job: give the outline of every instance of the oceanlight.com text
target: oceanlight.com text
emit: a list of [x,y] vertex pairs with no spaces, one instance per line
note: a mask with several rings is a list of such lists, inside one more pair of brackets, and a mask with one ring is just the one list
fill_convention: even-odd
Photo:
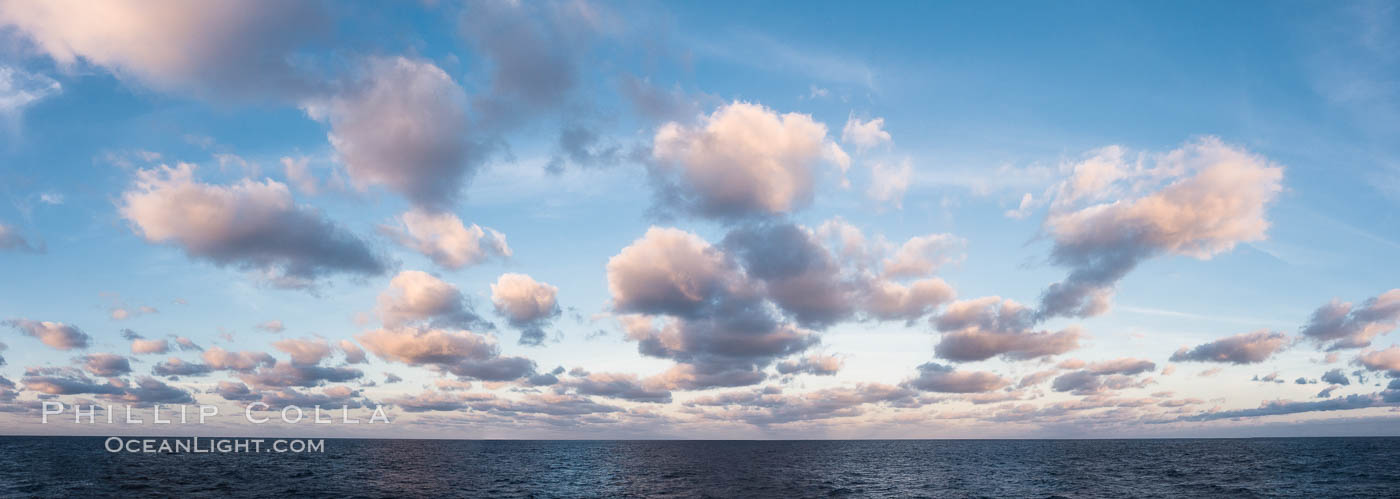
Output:
[[235,439],[191,437],[187,438],[126,438],[113,436],[104,440],[104,448],[110,453],[323,453],[325,448],[323,439],[269,439],[239,438]]

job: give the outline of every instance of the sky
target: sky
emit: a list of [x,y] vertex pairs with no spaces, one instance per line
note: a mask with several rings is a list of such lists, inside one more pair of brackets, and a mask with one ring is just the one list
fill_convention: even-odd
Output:
[[[164,433],[453,438],[1012,438],[1400,435],[1400,115],[1400,9],[1387,2],[804,3],[704,2],[105,2],[0,0],[0,434],[151,434],[151,426],[40,421],[43,402],[135,408],[205,404],[224,408],[210,426],[172,425]],[[392,425],[247,424],[243,409],[256,402],[271,415],[285,406],[341,408],[365,418],[381,405]]]

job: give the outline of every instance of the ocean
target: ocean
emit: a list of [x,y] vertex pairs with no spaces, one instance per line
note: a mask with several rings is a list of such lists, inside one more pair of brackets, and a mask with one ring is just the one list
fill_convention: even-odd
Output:
[[103,437],[0,437],[0,496],[74,497],[158,495],[187,496],[410,497],[833,497],[1400,497],[1400,438],[1322,438],[1087,440],[715,441],[485,441],[324,439],[324,453],[108,453]]

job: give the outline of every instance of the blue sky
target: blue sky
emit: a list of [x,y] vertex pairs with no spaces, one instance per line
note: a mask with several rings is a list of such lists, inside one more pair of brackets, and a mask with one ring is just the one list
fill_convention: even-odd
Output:
[[[596,3],[579,1],[535,4],[221,4],[206,13],[172,5],[16,3],[0,7],[0,321],[4,319],[0,427],[15,434],[89,431],[35,424],[37,401],[237,404],[286,397],[395,408],[403,432],[443,437],[907,437],[1393,433],[1400,350],[1392,332],[1400,318],[1400,217],[1396,8],[1381,2],[957,4]],[[473,243],[434,257],[408,220],[413,213],[463,224],[449,235]],[[872,243],[865,259],[843,255],[823,227],[842,220]],[[907,299],[893,316],[877,291],[936,281],[948,291]],[[924,237],[939,241],[908,255],[930,265],[916,274],[893,272],[901,246]],[[1059,310],[1046,297],[1054,283],[1084,285],[1074,305],[1099,309]],[[215,350],[271,354],[245,369],[212,359]],[[394,323],[392,280],[428,301],[396,304],[410,316]],[[203,373],[159,376],[152,371],[172,358],[206,367]],[[137,353],[123,330],[168,343],[165,353]],[[1003,319],[960,324],[956,311],[987,305]],[[483,376],[477,366],[521,358],[529,368]],[[651,228],[674,228],[710,246],[697,252]],[[1192,347],[1214,345],[1219,358],[1191,358]],[[766,328],[724,321],[757,313]],[[492,249],[489,228],[502,234],[510,253]],[[311,348],[315,362],[291,360],[295,348]],[[506,287],[503,273],[531,277]],[[1347,384],[1320,381],[1335,369]],[[201,346],[181,351],[176,336]]]

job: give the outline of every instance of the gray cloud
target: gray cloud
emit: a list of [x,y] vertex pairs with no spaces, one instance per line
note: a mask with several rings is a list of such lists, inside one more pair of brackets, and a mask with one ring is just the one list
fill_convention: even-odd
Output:
[[111,398],[134,404],[176,404],[193,402],[194,400],[187,391],[171,386],[152,377],[140,377],[134,386],[127,386],[122,393]]
[[1034,320],[1034,312],[1012,300],[993,296],[955,302],[934,320],[935,328],[944,334],[934,350],[938,357],[959,362],[983,360],[998,356],[1020,360],[1057,355],[1076,349],[1083,334],[1076,326],[1056,332],[1031,330]]
[[21,235],[13,228],[0,222],[0,251],[13,251],[43,253],[46,249],[41,245],[37,247],[32,245]]
[[49,395],[63,395],[94,394],[106,399],[131,403],[186,403],[194,401],[189,394],[183,390],[173,387],[151,377],[139,377],[134,384],[115,379],[102,383],[98,383],[88,378],[79,371],[71,368],[41,368],[28,370],[22,381],[26,389]]
[[855,312],[857,285],[841,278],[839,265],[828,251],[818,243],[810,233],[793,224],[776,224],[747,226],[736,229],[726,235],[721,246],[741,262],[748,276],[762,281],[768,296],[779,306],[792,315],[799,324],[808,327],[822,327],[848,318]]
[[96,376],[109,377],[121,376],[131,372],[131,367],[128,359],[122,356],[108,353],[96,353],[83,356],[79,358],[86,370]]
[[1335,300],[1317,309],[1312,315],[1308,323],[1300,329],[1302,335],[1320,344],[1329,343],[1326,350],[1333,350],[1368,347],[1375,337],[1393,330],[1400,324],[1400,287],[1368,299],[1359,306]]
[[581,395],[600,396],[628,400],[637,402],[668,403],[672,401],[671,391],[658,387],[649,387],[635,375],[619,373],[601,373],[595,372],[582,377],[570,378],[563,382],[562,386],[573,390]]
[[206,364],[186,362],[177,358],[172,357],[167,360],[156,364],[152,369],[152,374],[159,376],[173,377],[174,376],[196,376],[205,374],[212,372],[212,368]]
[[925,391],[951,393],[973,393],[988,392],[1002,388],[1010,384],[1009,380],[990,372],[980,371],[957,371],[951,366],[946,366],[933,363],[926,363],[918,367],[919,374],[915,378],[905,381],[903,386]]
[[1293,401],[1273,400],[1262,403],[1260,407],[1251,409],[1229,410],[1203,413],[1196,415],[1179,417],[1178,421],[1207,421],[1223,419],[1233,419],[1323,411],[1333,411],[1366,408],[1381,405],[1385,402],[1382,398],[1374,394],[1368,395],[1353,395],[1320,401]]
[[858,416],[864,413],[864,405],[882,405],[905,407],[914,405],[916,392],[908,388],[872,383],[864,383],[849,387],[829,388],[801,394],[785,394],[776,387],[772,387],[698,397],[686,405],[694,407],[719,407],[725,410],[711,416],[726,420],[739,420],[755,425],[774,425],[794,422]]
[[575,124],[567,126],[560,131],[556,146],[558,151],[546,165],[546,171],[555,174],[562,173],[569,164],[579,167],[608,167],[618,165],[624,158],[624,152],[621,145],[609,141],[587,127]]
[[238,375],[242,381],[252,386],[261,388],[302,387],[319,386],[327,382],[335,383],[351,381],[363,377],[363,372],[357,369],[342,367],[327,367],[312,365],[305,365],[283,362],[279,362],[272,366],[264,366],[252,372],[246,372]]
[[1144,359],[1121,358],[1089,364],[1083,369],[1057,376],[1052,383],[1052,388],[1059,392],[1072,392],[1083,395],[1092,394],[1112,390],[1144,387],[1151,379],[1139,379],[1134,376],[1154,371],[1156,367],[1155,363]]
[[579,79],[578,55],[584,50],[607,14],[599,5],[580,2],[540,2],[536,3],[478,2],[469,5],[462,17],[462,33],[491,64],[492,98],[504,101],[493,104],[502,107],[513,104],[529,107],[556,106],[562,103]]
[[[279,410],[288,406],[295,406],[303,408],[319,406],[330,412],[339,407],[358,408],[365,405],[360,398],[360,392],[347,387],[338,385],[324,388],[321,393],[304,392],[289,387],[285,387],[273,390],[266,390],[259,393],[257,399],[269,406],[265,409],[269,411]],[[307,418],[314,417],[308,413]]]
[[[774,315],[762,296],[723,253],[695,235],[675,229],[652,228],[641,238],[612,258],[606,267],[615,310],[630,315],[622,317],[628,338],[637,342],[642,355],[672,359],[689,366],[669,372],[671,386],[703,386],[713,383],[729,386],[733,383],[751,384],[764,378],[759,370],[777,358],[802,351],[818,342],[814,333],[783,322]],[[659,326],[653,315],[665,316]]]
[[318,278],[331,274],[376,275],[385,271],[385,265],[363,240],[323,217],[321,213],[309,207],[296,205],[286,185],[270,180],[256,182],[246,179],[234,185],[222,186],[199,183],[194,178],[194,166],[180,163],[176,168],[164,167],[138,171],[134,187],[122,194],[120,212],[147,241],[177,245],[190,257],[209,261],[215,264],[260,272],[272,285],[295,288],[312,286]]
[[1172,355],[1169,360],[1174,362],[1185,361],[1216,362],[1226,362],[1236,364],[1246,364],[1263,362],[1276,353],[1286,348],[1289,344],[1289,339],[1284,333],[1265,330],[1260,330],[1252,332],[1239,334],[1210,342],[1189,349],[1183,347]]
[[1339,369],[1333,369],[1323,374],[1320,378],[1322,382],[1345,386],[1351,384],[1349,378],[1344,374],[1342,370],[1338,368]]

